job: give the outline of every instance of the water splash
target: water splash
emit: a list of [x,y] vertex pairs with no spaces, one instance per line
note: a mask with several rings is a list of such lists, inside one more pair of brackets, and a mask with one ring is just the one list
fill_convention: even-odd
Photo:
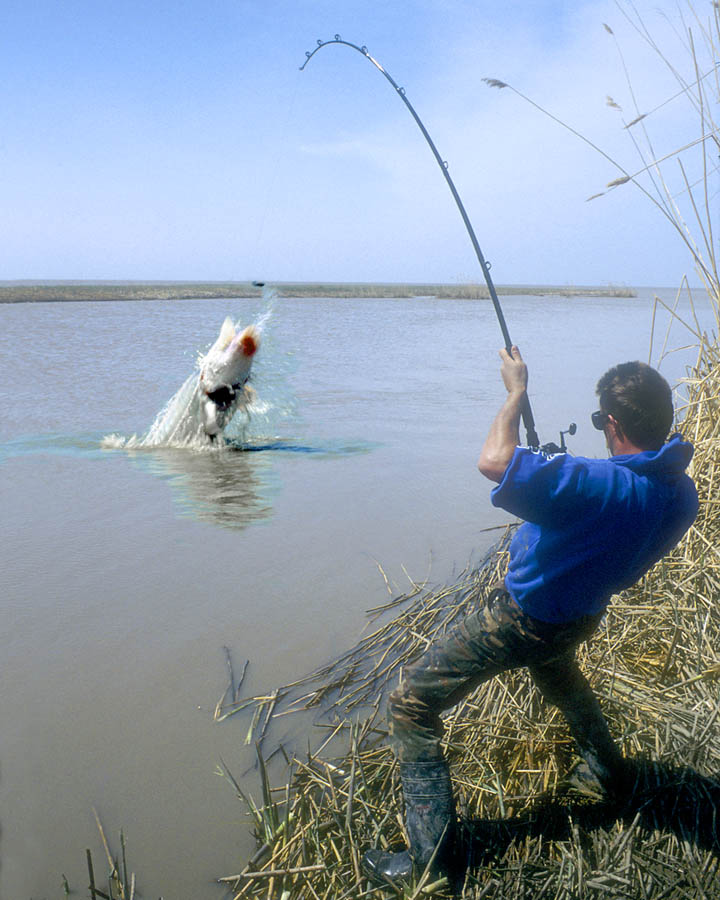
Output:
[[275,311],[275,306],[278,295],[277,291],[273,289],[263,288],[263,299],[266,305],[266,308],[256,321],[255,326],[261,334],[270,321]]
[[[230,445],[236,447],[245,441],[251,422],[256,419],[267,424],[275,411],[275,406],[270,398],[263,396],[262,388],[256,390],[256,397],[245,406],[238,409],[221,436],[212,441],[204,431],[200,414],[201,392],[199,384],[199,375],[207,351],[198,353],[194,370],[158,414],[147,432],[142,435],[133,434],[129,437],[114,433],[102,437],[101,446],[105,449],[147,449],[166,448],[216,452]],[[274,313],[277,291],[263,288],[263,299],[265,308],[254,324],[262,336],[266,331]],[[253,382],[264,367],[255,365]],[[240,326],[241,322],[235,322],[236,331]],[[277,410],[282,414],[287,410]],[[288,408],[293,404],[284,404]]]

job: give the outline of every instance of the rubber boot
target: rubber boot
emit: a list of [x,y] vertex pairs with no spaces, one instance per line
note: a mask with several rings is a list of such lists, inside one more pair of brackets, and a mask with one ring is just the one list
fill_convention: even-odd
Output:
[[599,784],[606,796],[613,799],[620,799],[632,790],[634,780],[630,770],[611,734],[599,703],[587,680],[572,658],[566,666],[546,671],[541,668],[532,670],[533,677],[544,698],[558,707],[569,725],[569,729],[590,772]]
[[561,706],[562,711],[585,765],[576,767],[569,780],[570,785],[577,787],[576,782],[580,782],[580,789],[587,789],[588,785],[582,786],[589,769],[591,792],[593,777],[600,788],[600,796],[609,802],[622,806],[631,803],[636,789],[636,773],[633,766],[624,757],[611,735],[597,698],[589,691],[582,699]]
[[375,849],[367,851],[362,858],[363,871],[376,883],[385,884],[389,882],[394,885],[420,878],[428,867],[431,881],[446,876],[452,881],[454,870],[454,855],[456,831],[456,815],[448,764],[443,760],[428,762],[401,763],[399,768],[405,806],[405,820],[410,849],[399,852],[392,852]]

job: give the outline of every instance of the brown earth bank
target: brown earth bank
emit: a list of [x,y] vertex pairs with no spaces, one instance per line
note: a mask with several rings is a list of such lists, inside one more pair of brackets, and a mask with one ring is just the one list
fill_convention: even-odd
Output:
[[[245,298],[260,297],[262,289],[261,283],[235,281],[187,282],[163,281],[140,282],[106,281],[46,281],[0,281],[0,303],[200,299]],[[490,299],[487,287],[477,284],[354,283],[268,282],[267,286],[275,289],[280,296],[298,298],[314,297],[331,298],[393,298]],[[499,295],[523,295],[581,297],[636,297],[636,290],[625,286],[593,286],[501,285],[496,288]]]

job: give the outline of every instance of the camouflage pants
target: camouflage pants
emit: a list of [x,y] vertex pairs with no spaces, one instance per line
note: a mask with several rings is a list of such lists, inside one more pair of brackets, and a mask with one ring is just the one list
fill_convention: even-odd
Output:
[[601,615],[586,616],[567,624],[554,625],[534,619],[523,612],[502,586],[490,592],[485,606],[467,616],[457,627],[429,648],[417,661],[405,670],[404,679],[390,697],[388,708],[391,739],[400,763],[442,760],[441,741],[443,730],[440,713],[456,704],[478,685],[503,671],[527,666],[536,685],[546,700],[560,708],[583,755],[594,773],[602,781],[609,779],[621,758],[618,749],[612,740],[598,702],[575,661],[575,647],[596,631]]

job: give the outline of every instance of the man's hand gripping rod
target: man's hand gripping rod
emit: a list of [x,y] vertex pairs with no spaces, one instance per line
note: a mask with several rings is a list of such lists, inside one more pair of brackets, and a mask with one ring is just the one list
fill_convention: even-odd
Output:
[[[350,42],[342,40],[339,34],[333,40],[323,41],[318,39],[316,48],[312,52],[306,51],[306,60],[300,68],[301,72],[310,60],[321,48],[331,44],[339,44],[347,46],[357,51],[366,57],[384,76],[388,80],[407,107],[429,145],[449,187],[462,218],[478,260],[491,297],[507,351],[511,352],[512,343],[494,284],[490,275],[490,264],[485,260],[468,216],[455,186],[449,174],[447,162],[443,160],[423,123],[407,98],[404,88],[400,87],[376,59],[371,56],[365,46],[360,47]],[[539,446],[539,440],[535,428],[534,420],[528,396],[525,394],[521,412],[528,446],[536,450]]]

